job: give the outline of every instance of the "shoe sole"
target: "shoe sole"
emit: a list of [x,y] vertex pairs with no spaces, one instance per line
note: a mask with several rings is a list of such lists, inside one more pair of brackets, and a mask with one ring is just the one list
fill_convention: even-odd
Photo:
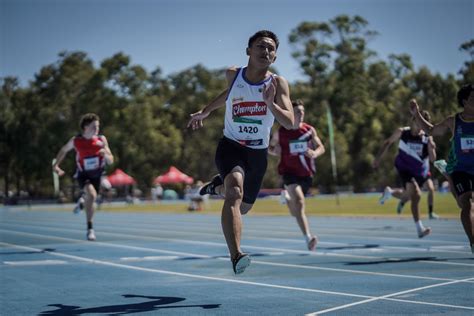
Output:
[[311,251],[315,251],[316,249],[316,248],[318,241],[317,237],[313,237],[313,239],[312,237],[308,244],[308,250]]
[[426,228],[422,233],[417,236],[420,238],[422,238],[431,234],[432,231],[431,228]]
[[250,265],[251,261],[250,257],[247,255],[248,256],[244,256],[236,263],[235,268],[235,274],[240,274],[244,272],[246,268]]
[[209,182],[205,184],[199,189],[199,195],[203,196],[211,193],[207,193],[207,187],[212,183],[210,182]]

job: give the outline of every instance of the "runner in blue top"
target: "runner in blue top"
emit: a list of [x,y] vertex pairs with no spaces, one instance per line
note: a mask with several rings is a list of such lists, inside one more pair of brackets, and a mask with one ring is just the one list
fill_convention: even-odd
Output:
[[[373,163],[374,169],[378,168],[381,159],[392,143],[399,141],[399,152],[395,160],[395,165],[403,184],[404,189],[393,189],[386,187],[380,202],[381,204],[392,195],[402,201],[400,202],[411,200],[411,209],[414,221],[417,229],[418,237],[422,238],[431,233],[431,228],[423,226],[419,213],[419,204],[421,196],[421,188],[425,182],[429,179],[429,162],[436,160],[435,145],[432,138],[426,135],[413,118],[412,126],[398,128],[383,144]],[[423,116],[429,117],[429,113],[424,110]]]
[[451,132],[451,148],[449,154],[446,170],[451,179],[452,184],[457,197],[458,204],[461,208],[461,220],[466,234],[469,240],[472,253],[474,253],[474,205],[473,200],[474,176],[474,84],[469,84],[464,86],[458,91],[457,96],[458,104],[463,110],[456,114],[448,117],[438,124],[431,124],[425,120],[423,118],[416,100],[411,100],[410,105],[410,109],[420,126],[431,135],[438,136],[444,135],[449,129]]

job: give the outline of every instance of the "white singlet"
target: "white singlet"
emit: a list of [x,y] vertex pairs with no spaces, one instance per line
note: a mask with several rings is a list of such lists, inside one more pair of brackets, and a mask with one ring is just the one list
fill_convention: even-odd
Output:
[[226,101],[224,136],[239,143],[244,146],[254,149],[263,149],[268,148],[271,129],[274,122],[274,118],[273,114],[268,108],[263,99],[263,94],[264,84],[270,84],[271,76],[259,83],[255,84],[248,82],[245,78],[246,67],[244,68],[239,68],[236,76],[230,88]]

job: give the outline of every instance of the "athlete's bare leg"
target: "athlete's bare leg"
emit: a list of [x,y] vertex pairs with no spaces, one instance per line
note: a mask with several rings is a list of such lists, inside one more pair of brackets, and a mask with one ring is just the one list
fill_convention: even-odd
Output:
[[305,199],[303,191],[301,186],[297,184],[291,184],[286,186],[290,198],[287,202],[291,215],[295,217],[298,224],[304,236],[310,235],[310,231],[308,222],[307,218],[305,214]]
[[240,167],[236,167],[224,178],[224,203],[221,216],[221,223],[223,231],[230,254],[232,259],[242,253],[240,246],[242,225],[241,216],[241,207],[243,195],[244,170]]
[[96,200],[97,196],[97,192],[92,184],[87,184],[84,186],[85,198],[84,196],[85,203],[84,201],[86,212],[86,216],[87,222],[91,222],[93,221],[94,211],[94,204]]
[[460,216],[463,227],[471,245],[474,245],[474,210],[473,195],[472,190],[463,194],[458,197],[458,202],[461,206],[461,214]]

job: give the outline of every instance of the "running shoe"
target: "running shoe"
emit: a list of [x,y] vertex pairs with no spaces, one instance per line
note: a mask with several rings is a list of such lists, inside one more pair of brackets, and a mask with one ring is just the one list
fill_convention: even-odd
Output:
[[446,170],[447,164],[446,160],[442,159],[443,160],[436,160],[433,164],[435,168],[439,170],[442,174],[446,174]]
[[80,213],[84,208],[84,203],[85,201],[83,197],[81,196],[78,200],[73,210],[73,213],[76,214]]
[[308,250],[313,251],[317,250],[316,249],[316,245],[317,247],[318,240],[316,236],[312,236],[308,242],[307,244]]
[[88,229],[87,232],[87,240],[91,241],[95,241],[96,239],[96,238],[95,234],[94,229]]
[[397,210],[396,208],[397,214],[399,214],[399,216],[402,212],[403,208],[405,204],[406,203],[404,203],[401,201],[400,200],[397,206]]
[[250,257],[248,254],[244,254],[240,253],[235,259],[232,259],[233,270],[235,274],[240,274],[244,272],[246,268],[250,265],[251,261]]
[[205,194],[214,195],[218,195],[216,191],[215,192],[216,187],[223,184],[223,182],[219,174],[216,174],[211,181],[205,184],[200,188],[199,193],[201,195],[207,195]]
[[290,198],[289,193],[288,195],[288,191],[283,189],[280,194],[280,204],[284,205],[288,203],[287,202]]
[[439,215],[435,214],[437,213],[432,212],[430,213],[429,214],[429,219],[438,219],[440,218]]
[[431,228],[429,227],[425,228],[424,229],[424,230],[418,233],[418,237],[421,238],[422,238],[430,234],[431,234]]
[[380,199],[379,198],[379,202],[382,206],[388,199],[390,199],[392,195],[391,190],[392,189],[388,186],[386,187],[385,187],[384,191]]

